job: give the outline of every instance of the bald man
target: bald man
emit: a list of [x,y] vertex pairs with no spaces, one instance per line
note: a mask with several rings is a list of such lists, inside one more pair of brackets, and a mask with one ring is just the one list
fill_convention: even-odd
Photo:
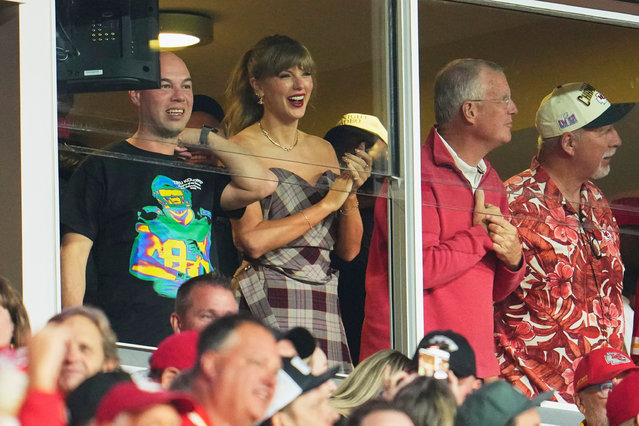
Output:
[[[138,129],[132,136],[107,148],[109,156],[93,156],[76,171],[63,198],[61,212],[63,232],[61,253],[62,293],[63,306],[82,305],[86,288],[85,274],[87,258],[92,252],[97,268],[97,298],[91,302],[104,310],[121,341],[153,346],[172,333],[168,319],[172,312],[177,290],[185,280],[217,269],[217,259],[211,255],[211,224],[219,214],[239,218],[245,206],[263,198],[274,190],[276,179],[261,163],[216,134],[211,128],[185,129],[191,114],[193,102],[192,80],[186,64],[173,53],[161,53],[160,58],[161,81],[158,89],[129,91],[130,100],[138,108]],[[187,158],[196,144],[198,154],[211,153],[224,162],[228,174],[216,174],[206,170],[178,167],[181,158]],[[191,145],[190,152],[177,143]]]

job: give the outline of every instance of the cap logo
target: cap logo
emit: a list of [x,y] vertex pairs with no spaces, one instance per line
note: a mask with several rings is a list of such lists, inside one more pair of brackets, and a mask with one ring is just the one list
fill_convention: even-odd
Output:
[[342,118],[341,123],[343,125],[358,124],[365,120],[365,116],[358,114],[351,113],[346,116]]
[[577,386],[581,386],[583,383],[588,381],[588,375],[586,374],[577,381]]
[[560,129],[564,129],[577,123],[578,123],[578,121],[575,115],[576,114],[570,114],[569,116],[567,112],[563,114],[563,118],[558,120],[558,125]]
[[618,365],[622,364],[631,363],[632,361],[625,355],[621,353],[612,352],[608,352],[610,353],[605,354],[605,361],[610,365]]
[[597,92],[595,96],[595,98],[600,104],[605,105],[609,102],[608,101],[601,93]]
[[594,87],[593,87],[588,84],[583,84],[581,94],[576,98],[585,105],[590,107],[591,101],[591,100],[596,91]]
[[457,344],[453,340],[447,336],[443,335],[436,335],[432,337],[428,340],[429,345],[435,345],[439,347],[439,348],[448,352],[455,352],[460,349]]

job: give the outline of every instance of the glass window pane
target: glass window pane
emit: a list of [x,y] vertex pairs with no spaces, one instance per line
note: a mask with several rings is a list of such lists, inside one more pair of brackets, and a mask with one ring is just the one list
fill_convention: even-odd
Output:
[[[519,226],[528,264],[527,274],[519,289],[530,290],[510,305],[511,327],[516,318],[520,327],[501,334],[497,349],[502,361],[512,352],[516,362],[518,346],[538,349],[535,344],[559,347],[561,361],[550,379],[564,396],[572,381],[572,362],[605,339],[621,348],[620,330],[622,326],[621,266],[619,261],[616,230],[608,210],[591,199],[580,198],[579,189],[591,179],[616,211],[625,214],[621,230],[621,251],[627,270],[624,292],[634,294],[637,278],[636,258],[637,190],[638,173],[634,160],[639,153],[636,144],[638,110],[634,109],[614,126],[623,144],[609,148],[596,162],[597,171],[610,161],[610,172],[605,178],[589,172],[577,188],[577,200],[560,191],[557,206],[559,212],[570,211],[572,215],[536,218],[533,214],[555,199],[548,195],[534,197],[534,182],[523,185],[521,198],[513,201],[513,191],[505,190],[511,199],[511,213],[523,202],[530,210],[512,219]],[[493,61],[502,66],[518,113],[512,117],[512,140],[490,147],[486,158],[504,181],[530,167],[532,158],[537,152],[538,131],[535,127],[535,115],[543,98],[559,85],[574,82],[587,82],[603,94],[612,103],[635,102],[639,97],[636,45],[639,40],[639,31],[636,26],[637,5],[623,2],[555,2],[629,14],[626,22],[608,20],[571,15],[565,7],[561,13],[529,13],[508,2],[458,2],[423,0],[419,2],[420,36],[421,127],[424,140],[435,121],[433,83],[437,72],[455,58],[480,58]],[[555,241],[563,237],[544,231],[559,229],[587,239],[583,244],[568,237],[565,241],[566,251],[586,253],[580,263],[568,261],[564,264],[572,277],[563,274],[558,283],[553,280],[553,268],[558,267]],[[467,206],[455,210],[437,198],[431,205],[424,202],[424,212],[433,207],[444,215],[469,222],[475,205],[470,197]],[[468,181],[450,178],[446,181],[424,180],[423,185],[437,184],[458,192],[460,185],[470,193]],[[584,319],[593,328],[585,331],[581,324],[568,332],[562,321],[568,318],[568,313]],[[572,346],[574,338],[565,336],[577,330],[587,336],[588,346]],[[468,307],[482,298],[478,293],[472,293],[475,301],[454,307],[453,314],[468,313]],[[525,309],[534,299],[544,306],[536,318]],[[544,331],[533,321],[546,314],[554,324]],[[593,307],[606,297],[606,313],[594,313]],[[428,312],[426,297],[436,298],[438,288],[425,291],[424,311]],[[424,266],[424,286],[439,279],[437,274],[428,275]],[[590,226],[586,212],[598,209],[595,213],[600,220]],[[524,384],[519,387],[537,391],[534,377]],[[474,104],[502,99],[468,99],[470,108]],[[610,328],[597,321],[603,314],[612,321]],[[599,262],[602,257],[610,260],[605,271]],[[583,306],[574,309],[573,300],[585,300]],[[599,242],[609,245],[610,251],[603,253]],[[533,370],[539,365],[534,360],[526,364]],[[535,221],[537,226],[521,224],[522,220]],[[559,171],[549,177],[560,181]],[[505,192],[498,184],[490,190]],[[565,318],[557,319],[560,311],[567,314]],[[493,312],[489,306],[487,319]]]
[[[349,2],[305,2],[303,8],[295,1],[277,2],[277,13],[273,12],[274,2],[246,1],[240,9],[235,2],[208,2],[200,1],[178,2],[161,0],[160,9],[182,9],[208,14],[214,18],[214,40],[209,44],[176,51],[188,66],[193,82],[193,93],[211,96],[227,109],[229,100],[225,93],[233,69],[244,53],[263,37],[274,34],[285,34],[305,45],[313,56],[317,69],[310,105],[299,123],[299,131],[323,138],[347,112],[378,116],[380,121],[372,126],[381,134],[383,125],[388,129],[389,101],[386,2],[360,0]],[[113,157],[107,146],[130,137],[138,128],[138,111],[126,91],[65,94],[59,95],[61,147],[60,169],[62,178],[65,182],[85,154],[93,154],[107,158]],[[342,265],[335,261],[348,285],[340,286],[351,292],[342,297],[344,319],[349,337],[353,334],[353,356],[357,358],[358,336],[362,321],[364,272],[368,255],[366,242],[356,261]],[[389,172],[389,137],[383,143],[373,138],[370,144],[375,158],[370,184],[358,189],[360,210],[364,223],[364,239],[370,239],[373,207],[383,179]],[[143,224],[166,214],[168,208],[188,206],[188,195],[177,193],[184,189],[171,187],[170,182],[153,192],[156,197],[133,208],[133,218],[127,229],[134,232],[143,228],[152,233],[154,227]],[[161,259],[165,264],[145,269],[149,274],[128,271],[133,242],[121,242],[124,253],[118,257],[118,274],[133,275],[151,287],[159,281],[150,275],[166,272],[165,266],[180,263],[180,250],[188,251],[191,246],[165,247],[173,257]],[[285,165],[294,170],[304,170],[310,167],[339,170],[333,158],[307,155],[300,157],[294,157]],[[95,277],[102,276],[104,267],[100,260],[95,260],[92,285],[88,294],[97,305],[113,295]],[[150,164],[166,164],[166,160],[150,159],[146,156],[127,153],[131,161],[123,169],[138,169]],[[221,259],[229,253],[230,236],[227,232],[226,247],[216,247],[220,240],[214,235],[211,240],[210,257],[217,255]],[[308,140],[300,136],[298,148],[281,151],[276,147],[276,155],[265,160],[286,159],[288,153],[305,152],[303,146]],[[302,179],[289,184],[297,191],[308,190],[310,180]],[[274,131],[269,137],[259,137],[264,146],[277,143],[290,147],[275,137]],[[151,195],[151,182],[131,181],[123,191],[143,184]],[[334,215],[348,217],[354,213],[351,206]],[[330,184],[320,180],[316,187],[326,192]],[[332,250],[332,241],[326,243],[320,257]],[[192,271],[181,271],[180,279],[192,277]],[[170,105],[157,110],[159,116],[171,109]],[[172,288],[165,296],[174,297],[176,288]],[[288,93],[286,103],[295,104]],[[236,269],[232,268],[223,270],[227,275]],[[346,149],[351,153],[357,144]],[[308,212],[309,220],[316,220]],[[168,175],[169,180],[179,180]],[[104,254],[95,250],[96,255]]]

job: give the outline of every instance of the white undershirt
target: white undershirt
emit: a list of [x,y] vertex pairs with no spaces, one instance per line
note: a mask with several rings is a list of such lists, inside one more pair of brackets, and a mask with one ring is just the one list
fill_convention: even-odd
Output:
[[474,193],[486,171],[486,164],[482,158],[477,166],[471,166],[459,157],[454,150],[445,140],[441,135],[437,132],[445,146],[450,153],[456,165],[470,184],[474,195]]

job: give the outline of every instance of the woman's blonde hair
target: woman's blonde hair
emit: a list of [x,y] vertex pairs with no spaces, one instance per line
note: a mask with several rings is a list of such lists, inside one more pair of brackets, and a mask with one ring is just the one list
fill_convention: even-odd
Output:
[[14,325],[14,329],[11,341],[11,345],[16,348],[26,346],[31,334],[30,323],[27,312],[20,297],[8,280],[0,276],[0,306],[4,307],[9,313],[12,321]]
[[271,35],[260,40],[255,46],[245,53],[232,72],[226,92],[229,103],[224,120],[228,136],[232,136],[261,119],[264,113],[263,105],[259,104],[250,82],[251,78],[259,79],[276,76],[282,71],[296,66],[313,76],[315,72],[315,64],[308,50],[299,42],[287,36],[281,35]]
[[385,349],[379,351],[362,361],[346,379],[342,383],[333,394],[331,402],[337,411],[344,416],[348,416],[351,410],[361,405],[365,402],[377,396],[382,388],[382,372],[387,365],[390,366],[391,374],[397,371],[404,370],[408,368],[410,364],[410,359],[400,352],[392,349]]

